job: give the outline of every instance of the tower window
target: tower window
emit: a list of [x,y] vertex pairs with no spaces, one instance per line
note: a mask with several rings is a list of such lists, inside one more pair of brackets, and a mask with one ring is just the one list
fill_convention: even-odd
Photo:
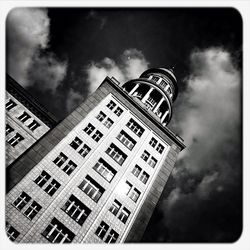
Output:
[[61,185],[62,184],[58,183],[55,179],[52,179],[51,183],[48,183],[50,184],[46,187],[44,191],[51,196],[53,196],[54,193],[58,190]]
[[148,163],[153,169],[157,163],[157,160],[153,157],[152,156]]
[[114,112],[118,117],[123,113],[123,110],[119,107],[118,106]]
[[56,165],[60,167],[65,163],[68,158],[65,154],[61,153],[60,153],[57,158],[53,161]]
[[72,241],[75,236],[75,234],[71,231],[59,221],[55,218],[52,219],[52,220],[45,230],[43,231],[42,235],[49,241],[53,243],[68,243],[72,242]]
[[83,157],[86,157],[87,155],[90,151],[91,150],[90,147],[88,147],[85,143],[82,148],[79,150],[79,154]]
[[89,176],[87,175],[86,177],[79,186],[80,189],[93,200],[96,202],[98,202],[98,201],[104,192],[105,191],[103,187],[102,187],[95,181]]
[[6,124],[6,136],[12,132],[15,130],[8,124]]
[[110,110],[114,110],[113,109],[116,105],[114,101],[113,103],[112,99],[107,105],[107,106]]
[[97,143],[102,137],[104,135],[98,130],[97,130],[92,137]]
[[62,209],[64,211],[74,220],[80,225],[82,225],[89,215],[91,211],[87,206],[86,206],[78,199],[73,195],[71,195],[68,200],[65,204]]
[[125,160],[127,157],[127,155],[122,152],[119,148],[112,143],[111,144],[109,147],[106,151],[107,154],[119,164],[122,165]]
[[15,241],[20,234],[16,229],[7,222],[6,225],[6,230],[7,236],[11,241]]
[[135,165],[135,166],[132,171],[133,175],[137,177],[138,177],[140,173],[142,170],[138,165]]
[[100,112],[97,116],[96,118],[101,122],[105,119],[106,115],[107,114],[104,114],[101,110]]
[[163,80],[161,80],[159,84],[164,90],[167,85],[167,83]]
[[10,98],[9,100],[6,104],[6,110],[9,111],[15,107],[16,106],[18,105],[12,100]]
[[128,148],[129,148],[131,151],[136,143],[136,141],[130,137],[127,133],[122,130],[119,134],[118,133],[117,139]]
[[34,119],[28,126],[28,128],[32,131],[33,131],[41,125],[36,121]]
[[116,173],[116,171],[105,161],[104,161],[101,157],[95,165],[94,165],[93,169],[100,174],[103,178],[109,182],[111,182],[111,181],[115,175]]
[[125,224],[130,215],[130,211],[124,207],[118,217],[119,221],[120,220]]
[[98,227],[95,233],[100,239],[103,239],[107,232],[109,228],[109,227],[103,220]]
[[133,131],[138,137],[141,137],[142,133],[143,135],[144,130],[140,125],[131,118],[127,124],[127,128],[128,126],[132,132]]
[[70,144],[71,147],[76,150],[82,143],[82,140],[77,137],[75,137],[75,138]]
[[157,142],[157,140],[153,137],[152,137],[149,143],[153,148],[156,146]]
[[28,113],[24,111],[23,114],[22,114],[17,118],[23,123],[32,117],[28,114],[26,114]]
[[22,136],[18,133],[15,134],[15,135],[7,140],[7,144],[8,143],[12,146],[14,147],[23,140],[24,140],[24,137]]
[[24,213],[25,216],[31,220],[32,220],[41,209],[42,207],[35,201],[34,200]]
[[113,125],[114,122],[109,118],[108,118],[104,121],[103,125],[104,123],[104,127],[105,125],[108,129],[109,128]]
[[121,203],[116,200],[114,200],[110,208],[109,207],[109,211],[115,215],[117,215],[117,214],[121,207]]
[[38,186],[43,187],[43,186],[51,177],[46,171],[42,171],[42,173],[36,178],[34,182],[38,185]]
[[149,178],[149,175],[144,171],[140,177],[141,178],[139,178],[141,182],[142,180],[142,183],[146,184]]
[[117,240],[119,236],[119,234],[115,231],[112,229],[111,229],[105,241],[105,243],[115,243]]
[[89,136],[94,130],[95,128],[90,122],[84,129],[84,130]]
[[151,81],[156,82],[159,80],[159,77],[153,76],[152,75]]
[[150,155],[145,149],[143,153],[141,156],[142,160],[143,159],[146,163],[149,158]]
[[63,169],[64,172],[68,175],[69,175],[74,171],[77,166],[73,161],[69,160],[69,161]]
[[156,148],[157,151],[161,154],[164,150],[164,146],[163,145],[159,143]]
[[22,192],[18,198],[13,202],[13,205],[19,210],[21,210],[31,199],[31,198],[27,193],[23,192]]
[[129,197],[129,198],[135,202],[137,202],[138,199],[141,193],[140,192],[138,189],[135,188],[130,192]]

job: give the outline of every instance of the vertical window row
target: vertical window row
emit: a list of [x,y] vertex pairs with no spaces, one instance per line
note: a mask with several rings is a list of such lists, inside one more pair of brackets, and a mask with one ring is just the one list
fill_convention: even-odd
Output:
[[152,137],[149,143],[154,149],[156,145],[156,152],[157,150],[160,154],[164,151],[165,147],[160,143],[158,143],[158,141],[153,137]]
[[110,128],[113,124],[114,123],[108,116],[107,119],[104,118],[106,118],[106,114],[104,114],[101,110],[98,115],[95,117],[101,122],[103,122],[103,125],[108,128]]
[[[123,207],[121,210],[122,204],[120,202],[115,199],[112,204],[110,208],[109,207],[109,211],[115,216],[118,214],[118,219],[124,223],[125,224],[129,217],[131,213],[126,207]],[[117,213],[119,212],[119,214]]]
[[[95,127],[90,123],[84,128],[84,132],[85,132],[89,135],[91,135],[92,133],[95,129]],[[97,142],[102,138],[103,134],[98,130],[97,129],[93,135],[92,135],[92,139],[93,139]]]
[[[87,156],[91,149],[88,145],[84,144],[83,145],[78,152],[84,159]],[[75,137],[75,139],[69,144],[73,149],[78,150],[78,148],[82,145],[83,141],[77,137]]]
[[102,221],[98,227],[95,233],[100,239],[104,240],[105,243],[115,243],[117,240],[119,236],[119,234],[114,230],[109,228],[111,227],[103,221]]
[[111,100],[107,105],[107,107],[111,110],[112,110],[116,107],[116,110],[115,108],[114,112],[118,117],[123,113],[123,109],[118,106],[117,108],[116,105],[116,103],[115,102]]
[[141,156],[142,159],[146,162],[153,168],[154,168],[157,163],[157,161],[152,155],[150,158],[150,155],[145,149]]

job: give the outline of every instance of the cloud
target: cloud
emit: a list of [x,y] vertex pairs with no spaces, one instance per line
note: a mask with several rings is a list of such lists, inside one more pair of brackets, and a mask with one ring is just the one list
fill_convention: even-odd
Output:
[[105,78],[107,76],[111,77],[115,77],[118,81],[123,82],[127,81],[127,80],[139,77],[141,73],[147,69],[149,65],[149,63],[145,58],[142,52],[138,50],[133,48],[134,49],[128,49],[124,51],[120,57],[120,62],[115,62],[114,60],[107,57],[102,60],[103,61],[97,62],[91,62],[91,64],[86,67],[87,79],[88,84],[89,82],[89,92],[91,93],[95,91],[95,90]]
[[86,18],[87,20],[90,19],[95,20],[99,23],[100,27],[100,29],[103,29],[107,22],[107,18],[102,16],[97,12],[93,10],[91,10],[87,16]]
[[55,55],[47,51],[49,47],[49,34],[50,22],[47,11],[46,9],[30,8],[14,8],[8,15],[6,23],[7,37],[7,70],[10,75],[21,84],[24,86],[30,86],[39,83],[41,89],[49,89],[54,90],[61,82],[66,75],[67,63],[56,59]]
[[66,108],[68,113],[69,113],[79,104],[80,100],[84,99],[83,98],[81,94],[74,90],[75,89],[70,88],[70,92],[69,90],[68,95],[66,101]]

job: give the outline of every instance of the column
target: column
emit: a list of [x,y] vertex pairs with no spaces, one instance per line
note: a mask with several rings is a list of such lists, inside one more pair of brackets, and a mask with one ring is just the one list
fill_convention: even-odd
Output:
[[142,103],[145,103],[148,98],[149,98],[150,94],[154,89],[154,87],[151,87],[149,90],[142,99]]
[[153,113],[155,113],[159,108],[162,103],[165,99],[163,96],[161,99],[153,110]]
[[161,122],[163,122],[167,115],[168,115],[169,111],[168,109],[164,114],[161,119]]
[[128,94],[128,95],[132,95],[139,86],[139,83],[137,83],[133,88]]

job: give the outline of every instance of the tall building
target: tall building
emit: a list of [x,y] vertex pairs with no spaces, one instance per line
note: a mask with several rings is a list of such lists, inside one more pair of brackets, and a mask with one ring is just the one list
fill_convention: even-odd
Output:
[[10,239],[16,242],[30,243],[34,242],[41,243],[93,243],[136,242],[140,240],[174,166],[178,153],[185,147],[182,140],[167,127],[172,115],[172,103],[176,99],[178,90],[176,77],[171,70],[162,68],[146,70],[140,77],[122,84],[113,78],[106,78],[95,92],[73,112],[50,131],[22,156],[21,160],[14,163],[7,174],[7,181],[6,212],[7,234]]
[[6,82],[6,166],[8,166],[21,155],[29,148],[40,138],[48,131],[56,125],[56,121],[54,117],[37,102],[17,83],[11,77],[7,75]]

